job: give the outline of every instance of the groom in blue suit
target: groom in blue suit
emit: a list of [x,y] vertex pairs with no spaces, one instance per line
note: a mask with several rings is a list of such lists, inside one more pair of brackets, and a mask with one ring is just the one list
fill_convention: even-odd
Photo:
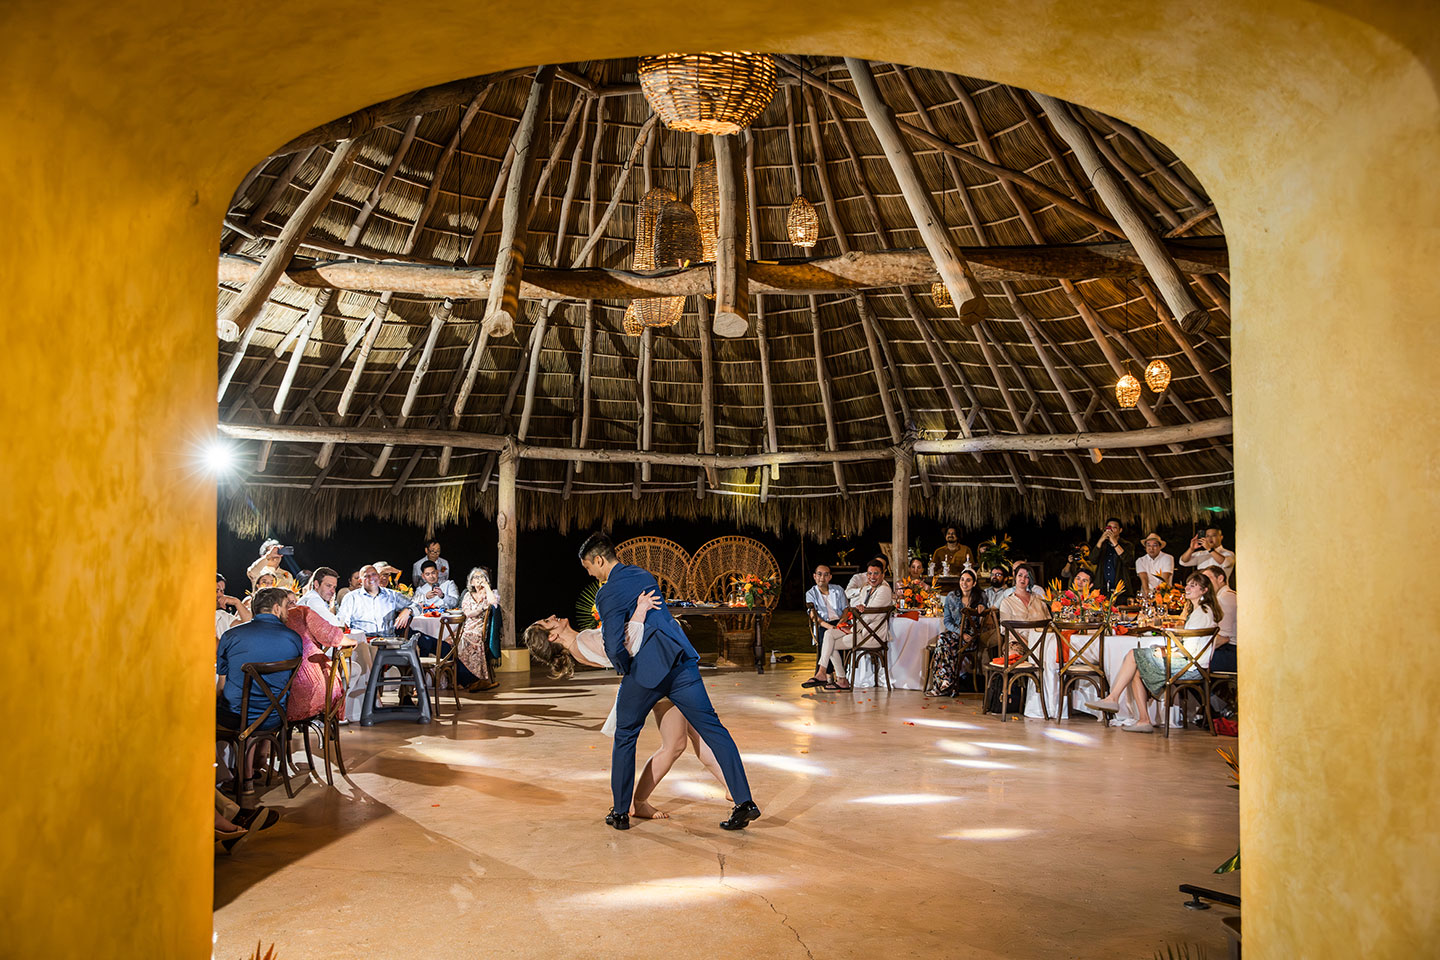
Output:
[[740,830],[762,813],[752,797],[737,747],[713,708],[698,670],[698,655],[670,611],[663,604],[646,615],[642,644],[633,659],[624,644],[626,623],[633,614],[639,594],[650,590],[663,597],[654,576],[641,568],[619,563],[612,540],[603,533],[591,534],[578,552],[584,569],[603,583],[596,597],[606,654],[622,677],[617,700],[617,721],[612,758],[613,807],[605,822],[618,830],[628,829],[635,774],[636,740],[654,706],[664,697],[671,700],[714,753],[736,805],[721,828]]

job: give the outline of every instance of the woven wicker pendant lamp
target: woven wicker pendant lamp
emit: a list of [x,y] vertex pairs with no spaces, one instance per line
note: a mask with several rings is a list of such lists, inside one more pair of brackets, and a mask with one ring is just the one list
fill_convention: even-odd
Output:
[[953,306],[953,300],[949,290],[943,282],[937,282],[931,284],[931,296],[932,300],[936,306],[941,308]]
[[1131,374],[1127,372],[1116,383],[1115,391],[1118,404],[1122,409],[1130,409],[1136,406],[1141,394],[1141,385],[1138,379]]
[[1168,386],[1171,380],[1171,371],[1169,366],[1164,360],[1157,358],[1149,363],[1144,373],[1146,383],[1152,391],[1158,394],[1164,391]]
[[[701,261],[714,263],[717,245],[719,213],[718,194],[718,182],[715,161],[709,160],[698,164],[695,169],[691,205],[697,218],[702,249]],[[744,240],[744,254],[747,260],[751,255],[751,244],[748,209],[748,188],[742,178],[740,204],[746,210]]]
[[[646,192],[638,206],[633,264],[635,270],[650,270],[696,258],[699,244],[694,214],[687,205],[679,202],[673,192],[663,187],[658,187]],[[628,335],[637,335],[646,327],[666,327],[676,324],[683,314],[685,297],[664,297],[639,299],[631,302],[627,307],[622,327]]]
[[700,229],[696,213],[689,205],[677,199],[669,201],[662,207],[656,229],[654,264],[656,268],[682,265],[688,262],[699,262],[702,258],[702,245]]
[[638,71],[642,93],[665,125],[672,130],[715,135],[731,135],[748,126],[769,104],[777,89],[776,68],[773,59],[764,53],[742,52],[671,53],[639,58]]
[[804,249],[813,248],[818,241],[819,227],[819,217],[815,208],[804,196],[797,196],[790,206],[787,215],[787,232],[792,245]]

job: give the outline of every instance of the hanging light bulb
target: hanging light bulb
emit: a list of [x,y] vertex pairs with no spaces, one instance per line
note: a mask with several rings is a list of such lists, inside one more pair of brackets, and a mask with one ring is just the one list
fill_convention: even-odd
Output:
[[1164,391],[1169,385],[1171,378],[1171,370],[1166,362],[1158,358],[1151,361],[1144,373],[1146,383],[1152,391],[1158,394]]
[[953,306],[953,300],[947,286],[942,282],[937,282],[931,284],[931,296],[933,301],[936,306],[941,308]]
[[1123,409],[1135,408],[1141,395],[1141,385],[1137,378],[1127,372],[1116,383],[1115,391],[1118,404]]

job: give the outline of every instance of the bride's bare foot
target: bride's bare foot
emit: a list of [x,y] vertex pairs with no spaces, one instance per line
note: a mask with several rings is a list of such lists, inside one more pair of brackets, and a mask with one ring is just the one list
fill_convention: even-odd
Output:
[[636,818],[653,820],[658,819],[668,819],[669,815],[655,807],[646,801],[635,801],[633,814]]

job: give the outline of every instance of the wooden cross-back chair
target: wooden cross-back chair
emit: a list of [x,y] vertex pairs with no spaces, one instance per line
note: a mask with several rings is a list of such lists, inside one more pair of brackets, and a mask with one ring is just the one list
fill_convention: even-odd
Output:
[[[1043,717],[1050,720],[1043,683],[1044,667],[1043,655],[1047,636],[1054,636],[1058,645],[1059,638],[1051,621],[1047,618],[1033,621],[1000,621],[1002,633],[998,664],[987,661],[983,666],[986,678],[985,691],[987,695],[992,681],[1000,685],[1000,713],[1002,722],[1007,719],[1009,694],[1014,684],[1028,679],[1034,683],[1041,703]],[[1011,663],[1011,648],[1019,648],[1018,659]],[[1038,636],[1032,639],[1025,634],[1029,631],[1038,631]]]
[[[994,611],[988,608],[983,614],[972,608],[967,607],[962,609],[959,634],[962,639],[967,631],[967,625],[974,629],[976,636],[975,644],[970,647],[961,647],[957,650],[956,663],[956,671],[960,669],[962,659],[969,658],[972,667],[968,672],[972,679],[972,687],[981,680],[983,674],[981,663],[984,658],[986,649],[984,631],[987,619],[993,619]],[[927,643],[926,664],[921,690],[928,693],[933,676],[938,653],[939,637]]]
[[[342,777],[348,776],[343,759],[340,740],[340,712],[348,685],[348,656],[355,646],[354,641],[347,641],[329,651],[329,661],[326,672],[326,691],[334,691],[338,683],[339,697],[327,693],[321,713],[301,723],[306,755],[313,774],[315,768],[309,740],[311,729],[315,729],[321,745],[327,783],[333,786],[333,775],[332,764],[338,767]],[[287,739],[286,753],[290,752]]]
[[[460,708],[458,666],[465,617],[441,616],[435,656],[423,656],[419,658],[422,670],[427,679],[428,690],[433,702],[432,711],[438,717],[441,695],[440,678],[448,676],[457,714]],[[488,628],[490,608],[487,604],[482,615],[482,637]]]
[[[1170,731],[1170,706],[1180,702],[1180,697],[1187,691],[1193,692],[1199,699],[1211,736],[1219,736],[1214,727],[1210,704],[1212,685],[1209,669],[1200,663],[1213,648],[1219,625],[1201,629],[1178,629],[1166,628],[1162,631],[1166,641],[1163,655],[1166,672],[1165,685],[1157,698],[1160,702],[1164,735],[1167,739]],[[1204,638],[1204,642],[1198,651],[1192,654],[1182,641]],[[1182,661],[1176,670],[1174,662],[1175,657]]]
[[863,614],[853,607],[852,628],[853,647],[849,651],[849,672],[853,686],[856,669],[862,660],[872,660],[877,689],[880,682],[880,671],[884,670],[887,691],[893,689],[888,663],[889,619],[894,614],[894,606],[880,608],[870,607]]
[[1056,632],[1074,631],[1068,644],[1068,656],[1065,643],[1056,643],[1059,654],[1057,719],[1064,719],[1067,712],[1068,695],[1081,683],[1089,683],[1095,686],[1100,699],[1109,697],[1109,682],[1104,667],[1104,641],[1111,620],[1107,613],[1097,623],[1093,621],[1054,621]]
[[691,558],[687,551],[677,543],[663,537],[635,537],[616,546],[616,555],[620,562],[645,569],[655,577],[666,599],[687,598],[692,590],[690,573]]
[[[271,742],[273,758],[279,760],[279,769],[288,797],[294,796],[289,777],[289,758],[287,754],[290,729],[285,713],[284,702],[288,696],[300,661],[299,657],[283,661],[246,663],[242,665],[243,681],[239,714],[241,725],[237,729],[216,724],[216,740],[232,746],[235,758],[234,770],[235,800],[240,804],[244,786],[245,753],[260,742]],[[245,722],[250,714],[250,702],[253,689],[258,689],[268,702],[265,708],[253,721]],[[282,690],[277,695],[265,680],[265,676],[288,671],[289,676]],[[266,785],[271,781],[271,764],[266,760]],[[275,726],[267,728],[263,725],[272,717],[278,718]]]

